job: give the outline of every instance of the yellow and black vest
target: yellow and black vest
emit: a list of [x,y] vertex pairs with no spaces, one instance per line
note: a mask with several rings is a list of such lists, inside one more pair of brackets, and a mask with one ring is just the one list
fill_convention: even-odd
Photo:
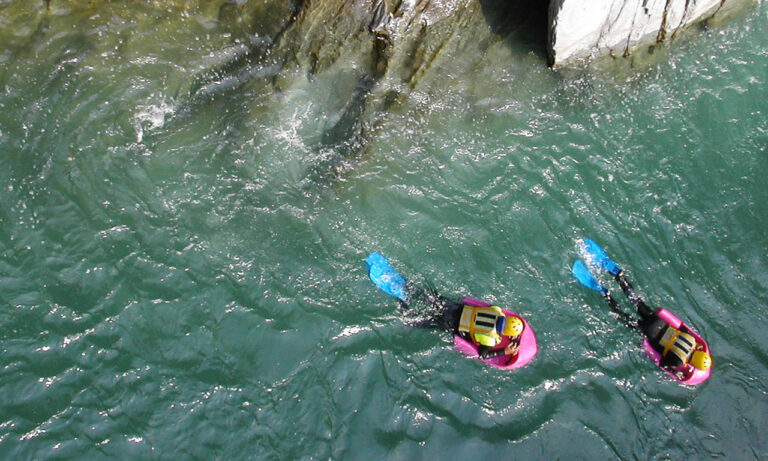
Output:
[[475,342],[485,346],[493,347],[499,344],[502,339],[501,335],[497,332],[496,327],[497,322],[500,317],[505,317],[503,312],[499,306],[480,307],[464,305],[459,324],[459,332],[468,333]]
[[660,341],[660,343],[664,348],[662,352],[662,356],[666,357],[669,352],[680,360],[682,364],[687,364],[696,346],[696,342],[693,336],[689,334],[671,327],[668,327]]

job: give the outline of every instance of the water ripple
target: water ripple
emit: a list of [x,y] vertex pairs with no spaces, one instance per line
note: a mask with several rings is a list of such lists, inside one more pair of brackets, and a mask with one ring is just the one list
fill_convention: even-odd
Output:
[[[767,450],[760,433],[768,376],[768,353],[762,342],[768,281],[765,203],[766,69],[764,6],[734,24],[707,29],[697,41],[678,40],[647,68],[605,73],[553,72],[506,41],[492,46],[486,59],[463,55],[441,63],[409,94],[395,87],[400,99],[387,114],[360,121],[370,132],[362,155],[337,160],[358,141],[324,139],[344,117],[349,92],[359,81],[353,61],[311,78],[297,69],[279,70],[266,61],[229,74],[219,66],[252,58],[243,43],[261,42],[233,31],[216,35],[207,14],[157,14],[151,5],[114,5],[101,15],[53,13],[50,32],[23,50],[15,39],[0,47],[0,316],[2,327],[0,453],[9,458],[213,457],[372,459],[489,456],[543,457],[577,453],[595,458],[757,458]],[[363,258],[374,249],[387,254],[412,281],[431,284],[448,296],[470,295],[516,309],[535,327],[542,349],[529,367],[509,373],[491,369],[452,350],[448,333],[407,327],[394,303],[366,280]],[[641,353],[639,336],[621,325],[600,298],[571,280],[569,270],[580,237],[592,237],[608,248],[650,304],[667,306],[704,334],[714,350],[715,372],[709,382],[694,389],[673,382]],[[339,160],[336,178],[307,173]]]

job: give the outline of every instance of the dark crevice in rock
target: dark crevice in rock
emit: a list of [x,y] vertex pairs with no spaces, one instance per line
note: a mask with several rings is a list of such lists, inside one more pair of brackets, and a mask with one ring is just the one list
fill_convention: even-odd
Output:
[[662,14],[662,18],[658,34],[657,33],[656,41],[659,43],[664,41],[666,37],[666,29],[668,14],[671,4],[671,0],[667,0]]
[[[632,37],[635,30],[635,26],[637,22],[638,16],[638,12],[633,10],[632,15],[632,21],[629,32],[628,31],[624,49],[622,56],[624,58],[628,57],[631,53],[631,48],[633,45],[633,39]],[[623,15],[628,4],[624,3],[619,11],[618,16]],[[644,11],[648,11],[644,3],[641,7]]]
[[275,43],[278,43],[285,32],[289,30],[297,20],[299,15],[304,9],[309,0],[296,0],[294,4],[289,17],[286,22],[275,35],[274,40]]
[[421,24],[416,37],[411,44],[402,63],[402,76],[401,81],[411,89],[415,83],[415,76],[418,71],[424,64],[424,56],[426,52],[425,46],[426,42],[427,30],[426,24]]
[[494,33],[509,41],[528,46],[538,57],[547,58],[547,47],[549,1],[523,0],[480,0],[479,2],[486,22]]
[[674,30],[671,38],[674,38],[678,32],[679,31],[683,28],[687,18],[688,18],[690,4],[690,0],[686,0],[684,8],[683,13],[677,27]]

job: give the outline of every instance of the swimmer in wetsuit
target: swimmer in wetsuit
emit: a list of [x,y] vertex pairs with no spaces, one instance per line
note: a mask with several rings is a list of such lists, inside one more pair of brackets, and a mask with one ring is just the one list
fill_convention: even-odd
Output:
[[[485,360],[503,355],[513,356],[519,352],[520,337],[524,328],[522,320],[515,316],[505,315],[501,308],[494,306],[483,307],[466,305],[443,296],[432,289],[426,290],[408,283],[406,284],[407,300],[400,300],[400,309],[407,313],[412,303],[416,302],[427,307],[431,314],[428,319],[408,323],[423,328],[436,328],[451,332],[475,344],[478,349],[478,355]],[[510,342],[504,349],[494,349],[502,342],[503,336],[510,337]]]
[[[426,290],[407,281],[394,270],[385,257],[378,253],[371,253],[366,260],[370,278],[373,283],[385,292],[399,299],[400,307],[408,324],[424,328],[436,328],[451,332],[473,343],[477,348],[478,355],[484,359],[507,355],[514,357],[519,351],[520,338],[524,328],[524,322],[518,317],[506,314],[497,306],[471,306],[450,299],[438,293],[433,289]],[[510,343],[504,348],[498,348],[506,336],[510,338]],[[414,309],[414,304],[418,304],[418,309]],[[423,314],[427,314],[427,318],[423,319]]]
[[572,272],[575,278],[584,285],[602,294],[611,308],[627,326],[634,327],[647,338],[649,344],[661,357],[659,365],[677,376],[681,380],[692,374],[694,368],[707,371],[712,365],[711,357],[706,351],[705,344],[699,343],[684,324],[677,329],[659,315],[661,309],[655,311],[648,307],[640,297],[636,295],[632,286],[627,280],[622,269],[612,261],[601,247],[591,239],[583,239],[579,245],[581,255],[593,267],[602,269],[611,274],[620,286],[624,294],[636,309],[641,318],[635,319],[621,309],[606,288],[597,281],[583,262],[577,261],[573,264]]
[[688,364],[703,371],[711,367],[711,357],[704,350],[703,345],[699,344],[684,325],[679,330],[665,322],[658,314],[645,304],[641,298],[635,294],[633,287],[625,278],[624,274],[621,270],[613,277],[619,284],[624,294],[636,309],[640,317],[635,326],[628,318],[627,314],[620,310],[614,300],[609,297],[609,303],[614,311],[630,326],[634,326],[646,337],[653,348],[662,355],[660,366],[679,372],[685,372]]

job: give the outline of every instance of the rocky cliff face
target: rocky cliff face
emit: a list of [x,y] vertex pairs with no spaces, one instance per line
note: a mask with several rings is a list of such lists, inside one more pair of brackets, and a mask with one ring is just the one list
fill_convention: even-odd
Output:
[[557,66],[566,65],[578,60],[607,54],[616,57],[625,57],[640,48],[668,40],[680,31],[694,23],[711,19],[716,15],[723,15],[748,2],[747,0],[550,0],[549,41],[550,64]]
[[[473,47],[481,51],[491,42],[502,38],[513,29],[523,27],[539,30],[542,50],[546,46],[551,64],[561,66],[577,60],[601,55],[626,56],[638,48],[668,40],[685,27],[760,0],[552,0],[545,2],[529,0],[162,0],[144,1],[163,14],[191,15],[226,27],[233,39],[256,46],[248,54],[251,61],[268,48],[278,63],[305,67],[311,75],[323,72],[344,56],[360,54],[365,66],[376,79],[390,79],[411,86],[451,49]],[[15,40],[44,32],[49,17],[98,10],[105,0],[0,0],[0,38]]]

